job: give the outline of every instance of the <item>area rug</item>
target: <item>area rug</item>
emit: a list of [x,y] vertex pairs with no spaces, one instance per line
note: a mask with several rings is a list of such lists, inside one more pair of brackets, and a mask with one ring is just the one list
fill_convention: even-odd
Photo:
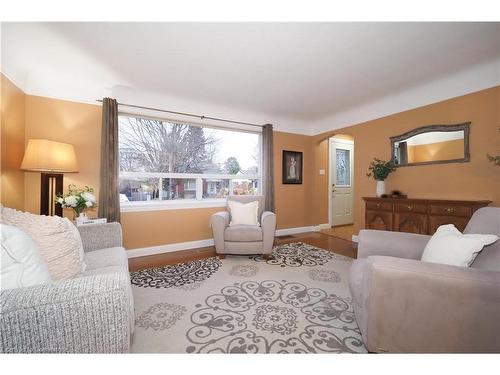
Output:
[[347,283],[351,259],[343,256],[302,243],[292,243],[276,247],[270,260],[264,260],[259,256],[228,256],[222,261],[216,257],[170,266],[149,269],[131,273],[136,318],[131,351],[138,353],[361,353],[366,352],[352,309],[351,298]]

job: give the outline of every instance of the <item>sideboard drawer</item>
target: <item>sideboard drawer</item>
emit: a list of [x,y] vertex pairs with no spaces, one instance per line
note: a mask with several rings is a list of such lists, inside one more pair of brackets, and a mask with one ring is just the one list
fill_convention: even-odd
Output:
[[366,209],[369,210],[375,210],[392,211],[393,206],[391,202],[373,202],[367,201],[366,204]]
[[453,224],[459,230],[463,232],[469,220],[469,217],[449,216],[429,216],[429,226],[430,234],[432,234],[436,231],[439,226],[449,224]]
[[406,212],[423,213],[427,213],[427,205],[423,204],[416,203],[395,203],[394,208],[395,212]]
[[430,205],[430,214],[433,215],[456,216],[465,217],[469,217],[473,214],[472,207],[463,206],[445,205]]

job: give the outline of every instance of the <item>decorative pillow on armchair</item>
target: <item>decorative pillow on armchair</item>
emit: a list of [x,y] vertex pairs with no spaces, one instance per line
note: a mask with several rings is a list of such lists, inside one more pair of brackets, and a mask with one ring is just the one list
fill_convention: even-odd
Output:
[[250,225],[257,226],[259,225],[258,216],[258,201],[255,201],[247,203],[242,203],[230,200],[227,202],[231,217],[230,226],[237,225]]
[[484,247],[493,243],[499,239],[497,235],[471,234],[463,234],[452,224],[440,226],[427,244],[422,255],[421,261],[427,262],[444,264],[457,266],[468,267],[472,264],[474,260]]
[[9,225],[17,227],[30,236],[38,247],[41,255],[47,265],[50,275],[54,281],[68,279],[80,276],[85,269],[85,264],[83,260],[83,247],[79,233],[76,227],[67,218],[63,218],[56,216],[49,216],[37,215],[0,206],[0,222]]

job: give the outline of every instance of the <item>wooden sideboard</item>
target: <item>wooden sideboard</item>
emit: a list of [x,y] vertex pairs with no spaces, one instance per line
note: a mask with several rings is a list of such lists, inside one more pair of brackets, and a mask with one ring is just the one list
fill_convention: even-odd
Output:
[[433,234],[439,226],[446,224],[453,224],[461,231],[463,231],[472,215],[478,209],[488,205],[492,202],[486,200],[474,201],[441,200],[425,199],[412,199],[363,197],[365,204],[365,229],[371,229],[384,230],[422,234]]

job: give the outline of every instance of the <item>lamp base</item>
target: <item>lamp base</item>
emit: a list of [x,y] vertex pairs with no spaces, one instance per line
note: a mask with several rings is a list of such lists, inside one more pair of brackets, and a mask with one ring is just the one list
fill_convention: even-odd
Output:
[[40,210],[40,214],[43,215],[52,216],[56,215],[62,217],[62,206],[56,202],[55,198],[56,194],[62,194],[63,190],[63,174],[51,173],[41,173],[41,189]]

